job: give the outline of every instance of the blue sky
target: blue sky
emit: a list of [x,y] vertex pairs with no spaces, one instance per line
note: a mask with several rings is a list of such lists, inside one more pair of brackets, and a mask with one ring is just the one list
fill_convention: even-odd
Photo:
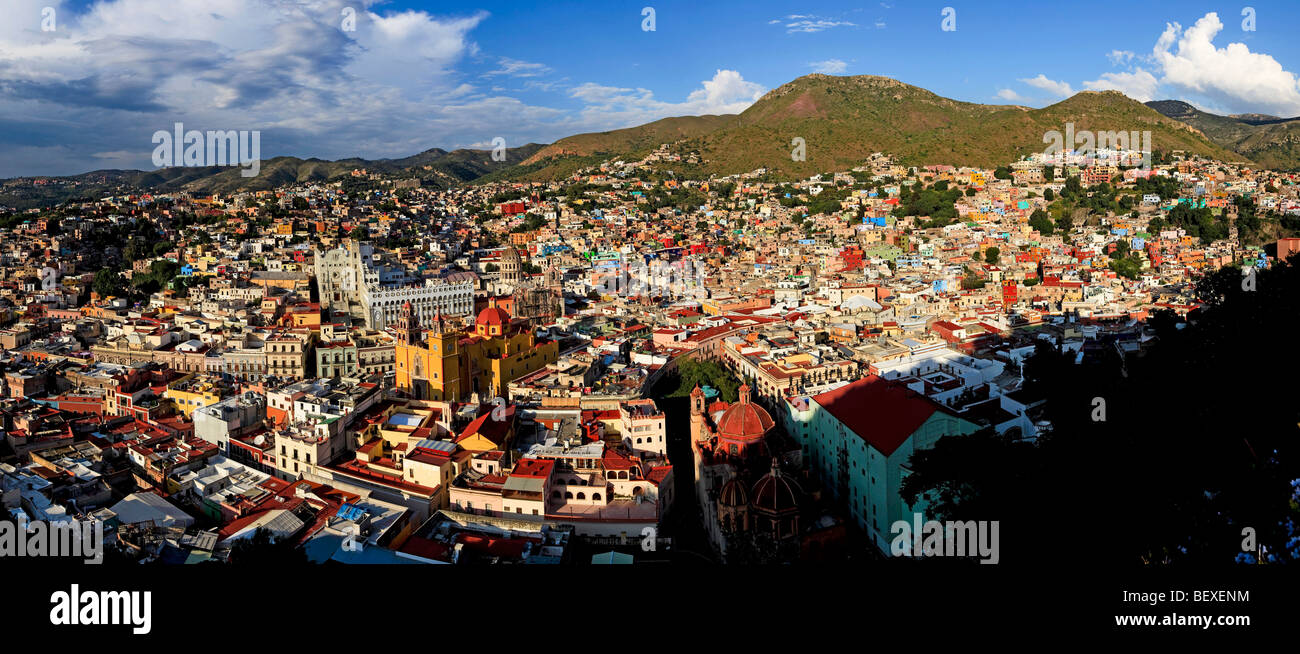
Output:
[[[1206,2],[926,2],[675,2],[430,2],[415,0],[7,0],[0,28],[0,154],[0,176],[70,174],[104,168],[151,168],[152,134],[182,121],[188,129],[259,130],[263,156],[399,157],[433,147],[487,147],[498,136],[511,145],[550,141],[574,133],[627,127],[672,115],[739,112],[767,91],[808,72],[886,75],[962,101],[1045,106],[1084,89],[1116,88],[1137,99],[1182,99],[1213,112],[1300,115],[1300,51],[1292,34],[1300,14],[1297,3],[1252,0],[1254,30],[1244,29],[1243,5]],[[956,30],[943,30],[944,7],[953,7]],[[42,31],[42,9],[54,8],[53,30]],[[643,30],[645,6],[654,8],[654,31]],[[356,29],[343,30],[343,11],[351,8]]]

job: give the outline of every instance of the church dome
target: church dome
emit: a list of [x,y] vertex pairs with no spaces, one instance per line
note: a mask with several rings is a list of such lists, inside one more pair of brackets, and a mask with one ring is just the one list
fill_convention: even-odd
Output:
[[730,406],[722,415],[717,424],[717,431],[720,436],[735,440],[756,440],[763,437],[774,426],[774,422],[766,410],[759,406],[750,402],[749,394],[750,390],[747,385],[742,385],[740,389],[740,398],[739,402]]
[[775,462],[771,471],[758,480],[753,487],[752,496],[752,506],[756,510],[771,514],[779,514],[797,511],[802,500],[803,494],[795,479],[782,474]]
[[744,483],[738,478],[733,478],[723,485],[718,497],[718,501],[719,505],[729,507],[746,507],[749,503],[749,493]]
[[509,324],[511,317],[505,310],[495,306],[489,306],[481,311],[476,318],[476,324],[481,325],[494,326],[498,327]]

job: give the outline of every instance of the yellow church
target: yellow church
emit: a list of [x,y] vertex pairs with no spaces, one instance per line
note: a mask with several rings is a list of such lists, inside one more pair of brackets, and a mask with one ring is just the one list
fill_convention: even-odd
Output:
[[514,319],[493,300],[478,315],[472,330],[448,325],[440,314],[436,315],[432,328],[424,332],[424,339],[414,320],[409,303],[405,304],[396,328],[396,386],[415,399],[460,402],[469,401],[475,392],[483,402],[504,395],[509,382],[543,368],[558,359],[558,342],[551,340],[537,340],[528,320]]

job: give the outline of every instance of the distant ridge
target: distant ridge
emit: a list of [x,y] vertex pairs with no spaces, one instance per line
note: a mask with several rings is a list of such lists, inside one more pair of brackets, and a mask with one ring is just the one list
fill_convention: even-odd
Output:
[[[217,192],[270,189],[293,183],[334,181],[348,178],[356,168],[388,178],[419,178],[423,187],[446,188],[466,183],[511,180],[556,180],[608,159],[639,159],[666,142],[679,154],[699,152],[700,163],[675,162],[670,168],[682,175],[732,174],[765,168],[778,177],[793,178],[857,166],[873,152],[887,152],[909,165],[944,164],[992,168],[1044,149],[1043,135],[1071,123],[1077,131],[1151,131],[1153,150],[1177,150],[1212,158],[1286,169],[1300,167],[1300,120],[1257,114],[1215,116],[1178,101],[1139,102],[1115,91],[1085,91],[1045,108],[961,102],[887,77],[810,74],[773,89],[740,114],[672,117],[625,129],[572,135],[548,145],[530,144],[508,150],[505,162],[492,161],[489,151],[432,149],[407,158],[372,160],[355,158],[332,161],[279,157],[263,161],[260,176],[244,179],[239,168],[181,167],[147,171],[102,170],[59,179],[78,183],[35,188],[30,177],[0,181],[0,204],[22,208],[54,204],[72,197],[95,197],[122,190]],[[804,139],[806,160],[792,160],[793,139]]]
[[[504,162],[493,161],[491,151],[463,149],[449,151],[435,148],[405,158],[370,160],[351,158],[332,161],[313,158],[277,157],[262,161],[260,172],[256,177],[243,178],[240,167],[170,167],[149,171],[127,170],[102,170],[65,177],[47,176],[32,176],[0,181],[0,204],[21,209],[51,205],[73,197],[99,197],[123,191],[225,193],[274,189],[288,184],[308,182],[328,182],[350,178],[353,171],[358,169],[390,178],[417,178],[424,186],[447,188],[473,180],[493,171],[511,166],[535,153],[541,147],[538,143],[507,149]],[[75,186],[59,184],[36,187],[31,182],[38,179],[76,182]]]
[[1300,118],[1284,118],[1263,114],[1243,114],[1223,116],[1202,111],[1185,102],[1173,100],[1164,100],[1145,103],[1150,107],[1164,115],[1198,129],[1217,145],[1235,152],[1265,167],[1283,170],[1300,170]]
[[[1245,157],[1217,145],[1196,129],[1114,91],[1086,91],[1040,110],[1016,105],[988,105],[948,99],[921,88],[882,76],[834,76],[812,73],[772,90],[739,115],[702,117],[695,123],[678,117],[625,130],[572,136],[543,149],[522,165],[494,173],[493,179],[556,179],[600,158],[629,158],[646,152],[653,144],[678,136],[677,153],[699,151],[704,161],[696,170],[684,164],[672,167],[686,174],[731,174],[765,168],[780,176],[797,177],[859,165],[871,152],[887,152],[912,165],[939,164],[997,167],[1044,148],[1043,135],[1050,130],[1064,131],[1066,123],[1073,123],[1077,131],[1152,131],[1152,148],[1164,151],[1179,150],[1230,161],[1245,161]],[[806,161],[792,161],[793,138],[805,139]]]

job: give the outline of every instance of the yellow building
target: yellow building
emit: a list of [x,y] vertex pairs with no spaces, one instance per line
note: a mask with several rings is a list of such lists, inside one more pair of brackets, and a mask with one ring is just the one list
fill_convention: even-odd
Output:
[[558,342],[536,339],[528,320],[514,319],[492,299],[489,307],[480,312],[472,329],[463,329],[447,325],[439,313],[435,318],[433,327],[421,336],[411,315],[409,303],[404,308],[396,329],[396,385],[414,398],[458,402],[468,401],[475,392],[484,400],[500,395],[511,381],[541,369],[558,359]]
[[191,374],[180,378],[168,384],[163,396],[171,400],[187,420],[192,419],[193,412],[197,409],[218,403],[223,397],[223,389],[210,380]]

